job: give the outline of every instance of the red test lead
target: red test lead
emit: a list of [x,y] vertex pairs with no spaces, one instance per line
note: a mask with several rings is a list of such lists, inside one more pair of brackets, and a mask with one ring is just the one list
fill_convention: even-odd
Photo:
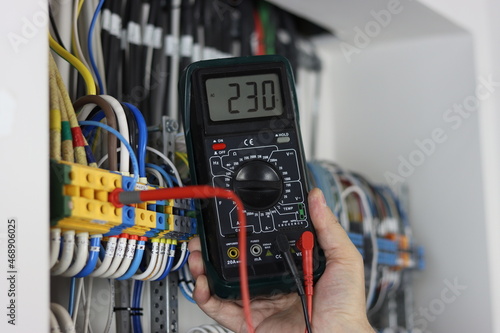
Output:
[[231,200],[236,204],[238,219],[240,223],[240,229],[238,235],[238,240],[240,251],[240,262],[239,266],[241,294],[242,298],[243,308],[247,326],[247,331],[251,333],[255,332],[252,319],[250,307],[250,297],[248,281],[247,255],[246,222],[246,217],[243,204],[239,197],[232,191],[221,188],[204,185],[190,186],[140,191],[127,191],[117,188],[108,196],[108,201],[112,203],[116,207],[143,202],[170,199],[178,199],[189,198],[198,199],[219,198]]
[[314,237],[313,233],[309,231],[305,231],[301,236],[297,242],[297,246],[302,253],[302,262],[304,277],[304,285],[305,293],[307,297],[307,304],[309,317],[312,322],[312,308],[313,286],[313,259]]

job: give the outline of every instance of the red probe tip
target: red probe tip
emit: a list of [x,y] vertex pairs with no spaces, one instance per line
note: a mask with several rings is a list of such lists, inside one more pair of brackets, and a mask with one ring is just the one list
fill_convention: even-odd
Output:
[[314,246],[314,236],[312,232],[310,231],[305,231],[301,236],[297,242],[297,246],[301,252],[302,251],[313,250]]

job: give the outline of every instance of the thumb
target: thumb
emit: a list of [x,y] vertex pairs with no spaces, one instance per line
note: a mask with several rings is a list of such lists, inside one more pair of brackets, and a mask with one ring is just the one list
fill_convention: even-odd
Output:
[[346,232],[338,222],[336,217],[327,205],[323,194],[320,189],[316,188],[309,193],[308,199],[310,214],[316,233],[320,247],[323,249],[328,264],[330,262],[340,262],[344,263],[359,260],[360,254],[349,238]]

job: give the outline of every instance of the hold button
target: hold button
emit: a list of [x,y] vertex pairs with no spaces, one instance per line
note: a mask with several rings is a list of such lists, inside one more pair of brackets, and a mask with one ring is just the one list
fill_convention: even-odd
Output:
[[277,139],[277,143],[282,144],[282,143],[286,143],[290,142],[290,137],[286,136],[281,136],[283,137],[278,137]]

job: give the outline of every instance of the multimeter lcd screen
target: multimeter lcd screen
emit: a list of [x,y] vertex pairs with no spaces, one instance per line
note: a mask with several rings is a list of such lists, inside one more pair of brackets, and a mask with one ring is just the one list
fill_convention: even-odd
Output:
[[281,89],[278,74],[272,73],[266,74],[213,78],[209,78],[205,82],[210,119],[215,122],[219,121],[238,120],[252,118],[278,116],[283,113],[283,107]]

